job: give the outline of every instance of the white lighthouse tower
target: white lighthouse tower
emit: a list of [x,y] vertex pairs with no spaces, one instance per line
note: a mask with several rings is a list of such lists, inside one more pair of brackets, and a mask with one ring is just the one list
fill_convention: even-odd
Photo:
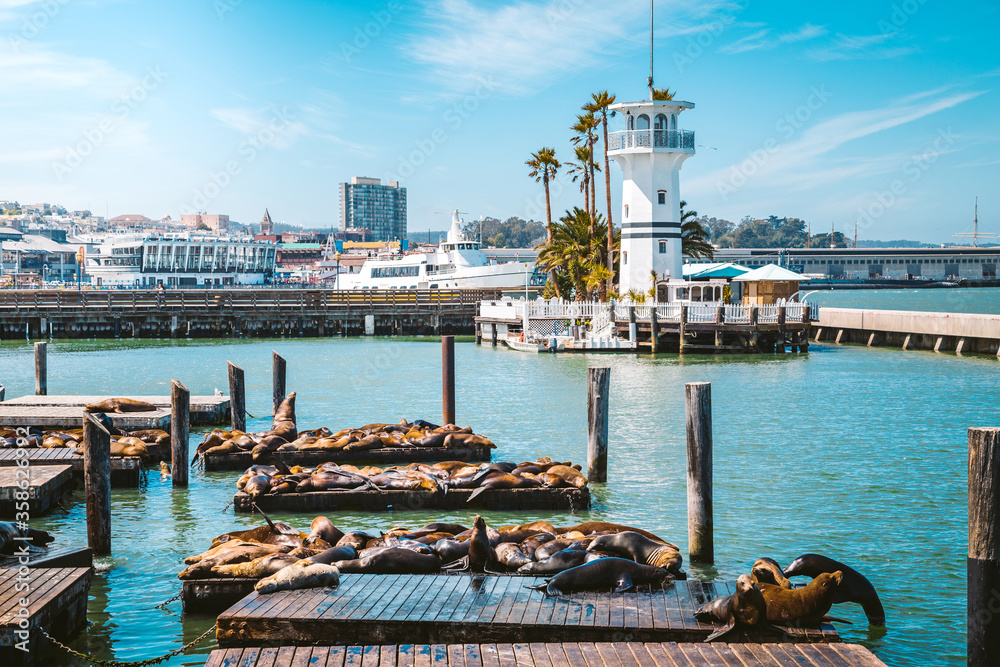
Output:
[[622,208],[619,219],[621,223],[620,295],[630,290],[647,291],[653,286],[652,272],[656,273],[658,280],[683,280],[682,269],[679,175],[683,162],[695,152],[694,131],[679,129],[678,118],[681,112],[695,106],[689,102],[670,100],[648,100],[615,104],[609,107],[625,119],[625,129],[608,135],[608,155],[616,160],[623,172]]

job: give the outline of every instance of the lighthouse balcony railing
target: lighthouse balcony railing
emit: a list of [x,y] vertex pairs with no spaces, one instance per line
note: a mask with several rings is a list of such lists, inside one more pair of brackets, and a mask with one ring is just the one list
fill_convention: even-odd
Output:
[[695,148],[694,132],[687,130],[671,130],[644,129],[640,130],[627,130],[610,133],[608,139],[608,149],[613,151],[637,148],[658,148],[673,149],[693,152]]

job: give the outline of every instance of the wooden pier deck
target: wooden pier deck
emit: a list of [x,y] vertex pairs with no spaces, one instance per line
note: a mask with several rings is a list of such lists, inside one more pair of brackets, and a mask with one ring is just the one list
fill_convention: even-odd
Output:
[[[71,467],[75,476],[82,480],[83,475],[84,459],[83,455],[70,448],[32,448],[26,449],[29,466],[33,469],[44,466],[67,465]],[[142,467],[141,460],[137,457],[111,457],[111,482],[113,487],[124,488],[137,488],[140,482]],[[17,448],[0,449],[0,469],[9,468],[17,465]]]
[[[0,664],[14,667],[46,664],[41,660],[41,654],[49,642],[38,630],[43,630],[64,642],[85,626],[87,601],[91,578],[91,568],[39,568],[29,570],[27,576],[19,575],[16,569],[0,569]],[[27,599],[28,638],[17,633],[25,631],[20,627],[21,599]],[[26,640],[29,651],[25,652],[17,649],[15,645]],[[26,583],[28,588],[19,592],[15,589],[18,583]]]
[[[435,447],[385,448],[357,451],[331,450],[314,450],[278,452],[276,456],[287,465],[316,466],[327,462],[344,463],[367,463],[382,464],[387,463],[436,462],[447,460],[475,463],[491,461],[492,448],[485,446],[474,447],[449,448]],[[228,454],[221,454],[201,457],[206,471],[224,471],[245,470],[253,464],[250,451],[241,451]]]
[[15,518],[16,506],[15,492],[25,491],[19,485],[22,481],[28,480],[30,516],[42,516],[55,506],[64,493],[68,491],[73,479],[72,467],[65,465],[49,465],[34,467],[0,467],[0,518],[8,519]]
[[779,667],[789,665],[806,665],[810,667],[887,667],[863,646],[848,644],[728,644],[722,643],[700,644],[665,642],[634,642],[620,643],[561,643],[431,644],[412,644],[329,646],[295,646],[218,649],[211,653],[204,667],[291,667],[302,665],[313,667],[676,667]]
[[[343,574],[338,588],[310,589],[264,594],[252,593],[219,616],[217,636],[220,647],[311,645],[327,643],[392,643],[584,641],[703,641],[718,627],[695,620],[694,611],[702,603],[733,591],[729,584],[688,580],[641,587],[625,593],[591,592],[553,598],[525,587],[543,582],[543,577]],[[789,628],[787,636],[767,635],[768,639],[796,642],[839,642],[839,635],[830,623],[816,628]]]
[[[230,398],[226,396],[192,396],[190,398],[190,425],[212,425],[226,423],[230,416]],[[74,395],[50,395],[44,396],[28,395],[1,402],[0,407],[11,406],[80,408],[117,396],[107,395],[78,396]],[[170,410],[170,395],[165,396],[127,396],[133,399],[149,403],[160,409]],[[139,415],[144,413],[131,413]]]
[[[0,405],[0,426],[9,427],[35,427],[43,429],[80,428],[82,423],[83,407],[12,405],[6,402]],[[167,408],[149,412],[123,413],[106,413],[118,430],[127,431],[157,429],[169,431],[170,427],[171,411]]]
[[557,509],[578,511],[590,508],[591,496],[589,488],[570,488],[487,489],[469,503],[469,498],[475,489],[453,489],[444,494],[438,494],[427,491],[389,490],[374,491],[370,490],[360,491],[351,490],[261,495],[254,499],[241,490],[234,495],[234,507],[236,513],[252,513],[254,502],[263,511],[311,512],[350,509],[370,511],[392,510],[397,511],[434,509],[443,510],[458,510],[469,508],[507,511]]

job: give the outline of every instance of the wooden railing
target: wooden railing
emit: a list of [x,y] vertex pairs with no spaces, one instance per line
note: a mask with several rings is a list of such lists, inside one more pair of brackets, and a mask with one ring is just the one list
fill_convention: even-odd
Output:
[[292,290],[288,289],[184,290],[130,290],[84,291],[62,290],[0,290],[0,315],[9,314],[39,315],[159,312],[217,312],[221,313],[281,311],[325,311],[330,309],[371,307],[383,310],[398,307],[467,307],[472,309],[483,300],[500,298],[500,289],[363,291],[311,289]]

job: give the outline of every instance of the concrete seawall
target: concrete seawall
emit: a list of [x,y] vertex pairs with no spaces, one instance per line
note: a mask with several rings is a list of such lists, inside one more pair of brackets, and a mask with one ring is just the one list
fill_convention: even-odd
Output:
[[853,343],[871,346],[955,352],[959,354],[966,353],[1000,355],[1000,315],[882,310],[870,310],[822,307],[819,312],[819,322],[815,326],[815,342]]

